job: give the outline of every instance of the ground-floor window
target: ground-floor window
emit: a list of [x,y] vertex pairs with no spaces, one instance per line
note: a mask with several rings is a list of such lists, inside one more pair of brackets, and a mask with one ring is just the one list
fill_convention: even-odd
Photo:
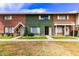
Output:
[[40,34],[40,27],[34,26],[30,28],[30,32],[36,34]]
[[5,33],[12,33],[13,32],[13,28],[11,27],[5,27]]
[[56,29],[57,33],[62,33],[62,27],[57,27],[57,31]]

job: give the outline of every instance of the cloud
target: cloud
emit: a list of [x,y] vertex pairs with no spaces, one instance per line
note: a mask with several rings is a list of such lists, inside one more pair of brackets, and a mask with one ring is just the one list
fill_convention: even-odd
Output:
[[[37,8],[33,9],[27,9],[33,4],[31,3],[25,3],[27,4],[21,3],[0,3],[0,13],[4,13],[17,12],[26,13],[24,12],[29,13],[42,13],[48,11],[46,9],[42,8],[35,9]],[[25,9],[22,8],[25,7]]]
[[42,13],[48,11],[46,9],[40,8],[38,9],[25,9],[20,12],[32,13]]
[[73,11],[67,11],[70,13],[77,13],[79,11],[75,10],[71,10]]
[[[16,12],[20,10],[21,10],[24,5],[24,3],[0,3],[0,13],[3,12],[1,13],[6,12]],[[29,5],[31,4],[27,4],[27,7],[31,6]]]

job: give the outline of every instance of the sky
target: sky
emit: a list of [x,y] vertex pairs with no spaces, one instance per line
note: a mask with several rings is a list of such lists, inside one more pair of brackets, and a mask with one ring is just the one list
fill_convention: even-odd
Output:
[[2,12],[6,13],[4,12],[23,12],[32,13],[36,13],[49,12],[75,12],[79,11],[79,3],[0,3],[0,12],[4,13]]

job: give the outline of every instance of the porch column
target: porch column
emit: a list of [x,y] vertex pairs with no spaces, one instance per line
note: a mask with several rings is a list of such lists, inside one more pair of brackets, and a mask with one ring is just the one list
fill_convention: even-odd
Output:
[[78,31],[78,35],[76,36],[79,36],[79,29]]
[[66,24],[64,27],[64,35],[66,35]]
[[51,37],[52,34],[51,27],[49,27],[49,34]]
[[57,26],[56,24],[55,34],[57,35]]
[[74,24],[73,26],[73,38],[74,36]]

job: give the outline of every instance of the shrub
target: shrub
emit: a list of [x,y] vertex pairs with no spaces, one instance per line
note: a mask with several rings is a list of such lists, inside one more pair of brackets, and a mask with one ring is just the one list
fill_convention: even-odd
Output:
[[[74,36],[77,36],[78,35],[78,31],[76,29],[74,32]],[[73,36],[73,30],[71,30],[70,35]]]
[[27,27],[25,27],[24,34],[25,37],[28,33]]
[[34,34],[33,33],[29,33],[28,36],[34,36]]

